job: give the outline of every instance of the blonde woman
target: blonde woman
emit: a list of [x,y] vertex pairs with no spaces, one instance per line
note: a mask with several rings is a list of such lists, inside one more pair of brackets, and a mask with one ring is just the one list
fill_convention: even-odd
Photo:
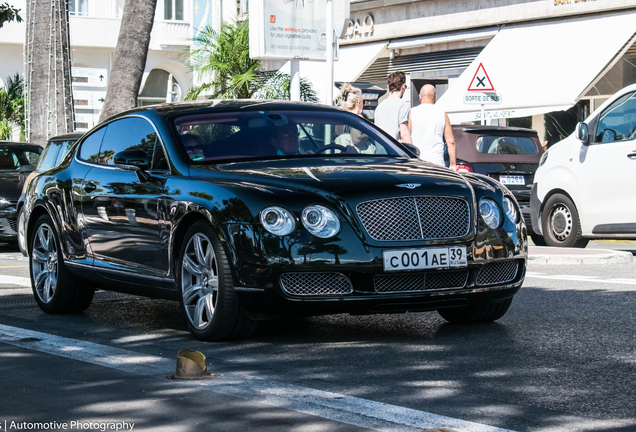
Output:
[[341,107],[345,110],[351,112],[360,116],[362,116],[363,105],[363,101],[362,92],[359,88],[353,87],[350,83],[345,83],[340,90]]

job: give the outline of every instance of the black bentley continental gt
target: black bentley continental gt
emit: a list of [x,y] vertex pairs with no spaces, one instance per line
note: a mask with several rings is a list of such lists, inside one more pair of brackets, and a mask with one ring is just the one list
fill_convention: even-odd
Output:
[[101,124],[82,137],[59,165],[36,176],[28,187],[25,209],[32,287],[37,304],[47,313],[77,313],[89,307],[96,288],[180,301],[189,331],[200,340],[220,340],[250,336],[259,320],[287,315],[358,314],[435,311],[450,322],[471,323],[495,321],[505,314],[524,279],[527,256],[527,231],[513,195],[495,180],[479,175],[464,175],[418,160],[408,147],[401,145],[364,119],[350,113],[320,105],[274,101],[230,100],[159,105],[127,111]]

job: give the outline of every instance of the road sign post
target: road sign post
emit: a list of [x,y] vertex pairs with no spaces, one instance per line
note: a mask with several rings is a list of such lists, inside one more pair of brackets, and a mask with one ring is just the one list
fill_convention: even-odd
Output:
[[501,104],[502,98],[501,94],[497,93],[494,86],[487,73],[484,66],[480,63],[468,87],[463,99],[464,104],[479,104],[481,107],[481,124],[485,126],[485,104]]

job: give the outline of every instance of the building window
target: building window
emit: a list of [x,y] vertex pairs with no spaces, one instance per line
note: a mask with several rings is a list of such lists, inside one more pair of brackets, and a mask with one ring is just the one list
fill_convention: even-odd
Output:
[[69,0],[68,6],[70,15],[79,16],[88,16],[88,0]]
[[177,20],[182,21],[184,18],[184,0],[164,0],[164,20]]
[[247,17],[249,11],[248,7],[249,1],[247,0],[237,0],[237,14],[239,19],[243,19]]

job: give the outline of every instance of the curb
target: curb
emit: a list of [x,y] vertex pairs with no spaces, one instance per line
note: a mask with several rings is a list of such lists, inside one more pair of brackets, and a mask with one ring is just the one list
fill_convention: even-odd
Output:
[[[634,262],[633,256],[631,252],[597,249],[584,249],[537,247],[530,247],[528,257],[530,263],[542,265],[581,265],[626,264]],[[560,251],[558,254],[555,249]]]

